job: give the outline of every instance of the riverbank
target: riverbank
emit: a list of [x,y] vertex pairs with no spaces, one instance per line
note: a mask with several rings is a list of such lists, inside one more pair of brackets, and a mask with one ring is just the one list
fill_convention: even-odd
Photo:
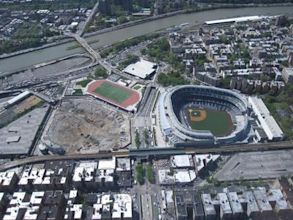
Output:
[[[186,14],[195,13],[214,10],[220,9],[243,8],[243,7],[247,8],[252,7],[252,8],[261,7],[271,7],[278,6],[280,7],[293,6],[293,3],[287,3],[265,4],[211,4],[201,3],[207,6],[200,8],[195,8],[176,11],[160,15],[150,17],[141,19],[134,21],[129,22],[109,28],[107,28],[93,32],[83,34],[84,37],[87,38],[103,34],[121,29],[149,22],[182,14]],[[46,44],[42,46],[34,48],[30,48],[23,50],[7,54],[0,55],[0,60],[3,59],[28,53],[48,48],[60,45],[67,43],[74,42],[74,39],[64,36],[59,40],[52,43]],[[76,46],[72,46],[73,49],[77,48]],[[89,42],[91,44],[95,42]]]
[[[264,7],[243,8],[227,9],[222,9],[208,10],[204,12],[188,13],[180,14],[143,23],[143,24],[132,25],[128,27],[102,34],[95,35],[86,38],[87,41],[93,49],[97,50],[106,46],[107,45],[111,45],[117,42],[143,35],[156,32],[160,30],[166,30],[171,27],[178,26],[184,23],[188,23],[192,26],[197,24],[201,24],[209,20],[213,20],[244,16],[262,15],[267,16],[274,16],[283,14],[288,16],[292,16],[293,6],[279,7],[269,7]],[[15,70],[25,68],[37,64],[42,63],[79,53],[83,53],[85,52],[82,47],[76,48],[71,46],[76,44],[75,40],[70,42],[47,48],[36,51],[26,53],[4,59],[0,59],[0,72],[11,72]],[[74,48],[69,50],[70,47]]]
[[90,37],[97,35],[106,33],[125,28],[144,23],[174,16],[182,14],[185,14],[194,13],[207,11],[221,9],[241,8],[246,7],[244,8],[255,7],[268,7],[281,6],[279,7],[293,6],[293,3],[278,3],[274,4],[224,4],[209,4],[210,6],[203,8],[198,8],[186,9],[168,13],[160,15],[150,17],[141,19],[134,21],[129,22],[119,25],[113,26],[115,27],[106,28],[96,31],[88,33],[86,33],[83,35],[85,38]]
[[94,61],[92,57],[85,53],[81,54],[77,54],[71,55],[61,58],[55,60],[51,60],[47,62],[34,65],[33,65],[29,67],[17,69],[11,72],[7,72],[1,73],[0,71],[0,79],[3,78],[11,76],[15,74],[18,74],[27,70],[28,68],[35,69],[41,68],[50,65],[55,64],[59,62],[67,60],[78,57],[85,57],[90,59],[92,64],[94,63]]
[[0,55],[0,60],[3,59],[11,57],[16,56],[27,53],[32,52],[43,49],[56,46],[73,41],[75,41],[70,38],[65,36],[62,37],[62,38],[57,41],[51,43],[45,44],[39,47],[31,48],[26,49],[18,51],[11,53],[5,53]]

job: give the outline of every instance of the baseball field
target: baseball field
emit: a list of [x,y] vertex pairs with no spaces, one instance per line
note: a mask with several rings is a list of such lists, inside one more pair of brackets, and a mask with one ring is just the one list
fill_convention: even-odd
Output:
[[208,130],[212,132],[215,136],[225,136],[231,133],[233,129],[233,125],[231,117],[227,112],[223,111],[219,111],[207,109],[206,109],[187,108],[186,112],[187,118],[188,123],[192,129],[197,130]]

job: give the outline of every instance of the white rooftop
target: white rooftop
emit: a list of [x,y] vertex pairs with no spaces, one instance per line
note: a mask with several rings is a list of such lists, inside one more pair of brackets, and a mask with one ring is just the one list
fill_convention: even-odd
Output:
[[256,199],[257,204],[260,209],[260,211],[272,211],[272,207],[269,202],[266,194],[265,189],[256,189],[258,190],[254,190],[253,192]]
[[230,204],[228,200],[227,194],[225,193],[218,193],[218,198],[220,203],[220,207],[221,207],[223,213],[227,214],[232,213],[232,210]]
[[188,183],[193,181],[194,179],[195,181],[196,175],[194,170],[181,170],[179,171],[175,171],[174,178],[175,176],[175,181],[181,183]]
[[176,155],[174,156],[173,156],[171,160],[172,160],[172,166],[175,167],[193,167],[194,165],[192,160],[192,156],[190,155]]
[[204,22],[208,25],[224,23],[235,22],[240,22],[253,21],[260,20],[264,18],[267,18],[263,16],[243,16],[245,17],[240,17],[224,19],[214,20]]
[[97,167],[97,162],[91,161],[93,162],[83,162],[81,163],[75,168],[74,173],[72,179],[75,182],[80,182],[83,178],[86,181],[92,181],[94,177],[93,174],[95,170]]
[[267,136],[269,140],[273,140],[274,138],[278,138],[282,139],[284,135],[283,132],[276,121],[275,120],[271,115],[269,111],[264,103],[261,98],[255,97],[249,97],[248,99],[251,106],[259,121]]
[[216,215],[216,211],[214,206],[212,202],[212,199],[210,194],[202,194],[201,196],[203,204],[204,210],[207,216],[208,215]]
[[115,170],[120,171],[129,171],[131,170],[130,159],[131,158],[117,158],[117,169]]
[[30,94],[30,92],[28,91],[26,91],[14,97],[8,101],[7,100],[7,104],[13,104],[18,101],[24,98]]
[[220,155],[216,154],[212,155],[214,154],[197,154],[196,156],[195,154],[195,159],[197,170],[198,171],[199,171],[204,168],[205,164],[204,166],[204,161],[205,159],[207,165],[208,164],[211,162],[214,162],[218,160],[220,157]]
[[11,172],[7,171],[8,172],[0,172],[0,185],[5,186],[9,186],[11,183],[12,179],[14,176],[15,174],[16,176],[15,172]]
[[123,71],[127,73],[138,77],[144,79],[153,73],[155,70],[154,66],[157,64],[144,60],[142,58],[141,60],[133,64],[128,65]]
[[175,179],[173,175],[170,174],[170,170],[168,169],[161,169],[159,170],[158,171],[159,183],[162,184],[171,184],[175,183]]
[[[103,214],[107,215],[109,218],[114,219],[121,219],[122,214],[125,219],[132,219],[132,199],[130,195],[128,194],[115,194],[112,196],[109,194],[99,195],[98,198],[97,203],[93,205],[94,211],[92,217],[92,219],[102,219]],[[113,207],[112,212],[111,210],[111,206]]]
[[117,158],[113,157],[110,159],[99,160],[98,169],[105,170],[109,169],[114,170],[116,167],[116,159]]
[[279,210],[290,209],[290,208],[281,190],[279,189],[270,189],[269,196],[268,195],[268,200],[271,201],[276,202],[276,206]]
[[234,214],[235,213],[242,213],[243,211],[242,206],[236,192],[230,192],[229,191],[228,196],[230,202],[231,208]]

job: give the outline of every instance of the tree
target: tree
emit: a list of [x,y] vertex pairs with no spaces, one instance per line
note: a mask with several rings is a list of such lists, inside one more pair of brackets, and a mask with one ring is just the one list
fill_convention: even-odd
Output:
[[149,135],[148,131],[149,133],[148,129],[145,129],[144,132],[144,139],[146,144],[148,145],[149,143]]
[[107,70],[102,67],[103,66],[98,66],[95,71],[95,77],[98,78],[106,78],[108,75]]
[[135,62],[139,61],[139,57],[136,55],[129,54],[127,57],[127,59],[123,61],[119,64],[119,68],[122,69],[133,63],[137,63]]
[[164,86],[171,86],[188,84],[188,82],[179,72],[175,72],[173,71],[167,74],[163,73],[161,73],[159,74],[158,79],[158,83]]
[[207,63],[207,60],[206,55],[202,54],[203,55],[198,55],[195,59],[196,65],[199,66],[203,66],[206,61]]
[[137,164],[135,169],[136,171],[136,178],[137,182],[141,185],[145,183],[144,182],[145,171],[142,164],[140,163],[138,164]]
[[146,174],[147,180],[151,183],[155,183],[155,180],[153,168],[151,164],[148,164],[146,167]]
[[138,131],[136,129],[135,136],[135,143],[137,148],[139,148],[141,144],[140,137],[140,135]]

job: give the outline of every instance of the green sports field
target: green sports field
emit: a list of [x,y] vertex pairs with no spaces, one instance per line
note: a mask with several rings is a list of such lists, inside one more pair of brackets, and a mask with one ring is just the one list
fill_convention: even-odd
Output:
[[[227,112],[223,111],[218,111],[207,109],[200,109],[206,111],[206,118],[200,121],[192,121],[189,112],[190,108],[189,111],[187,108],[186,113],[186,114],[190,127],[195,130],[207,130],[211,131],[214,135],[219,137],[228,135],[229,134],[233,131],[233,125],[231,117]],[[195,113],[198,109],[192,109]]]
[[131,91],[129,91],[120,87],[112,85],[112,84],[105,82],[104,81],[97,89],[96,87],[95,93],[99,94],[99,95],[104,97],[117,103],[121,104],[131,96]]

